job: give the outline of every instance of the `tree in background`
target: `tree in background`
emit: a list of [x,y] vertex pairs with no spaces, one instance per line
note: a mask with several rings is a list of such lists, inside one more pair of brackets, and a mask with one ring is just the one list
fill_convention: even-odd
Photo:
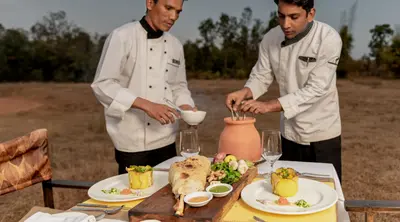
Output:
[[258,57],[258,51],[259,45],[265,33],[278,25],[276,12],[270,13],[270,19],[265,26],[261,19],[253,19],[253,12],[249,6],[243,9],[240,19],[222,12],[217,22],[210,18],[203,20],[198,27],[201,38],[195,41],[188,41],[184,44],[187,68],[189,72],[188,77],[193,78],[247,78]]
[[218,58],[219,52],[216,47],[217,31],[217,26],[212,19],[206,19],[200,23],[200,26],[198,27],[202,41],[197,39],[195,45],[203,44],[200,46],[194,47],[200,52],[196,52],[194,56],[200,57],[199,59],[189,58],[199,67],[194,67],[193,71],[194,70],[199,70],[206,71],[211,70],[215,74],[217,70],[213,67]]
[[279,25],[279,19],[278,21],[277,11],[273,11],[275,12],[271,12],[270,15],[270,19],[268,23],[268,26],[265,32],[267,32]]
[[33,40],[33,51],[35,63],[34,70],[35,75],[42,76],[43,81],[74,81],[78,82],[85,81],[91,81],[95,71],[95,66],[99,57],[99,50],[95,47],[100,47],[93,41],[91,36],[82,29],[67,20],[66,12],[60,10],[59,12],[51,13],[47,16],[43,17],[42,21],[38,22],[31,27],[31,31]]
[[339,33],[341,37],[342,41],[342,48],[338,67],[337,72],[337,74],[339,78],[343,78],[347,77],[349,71],[349,67],[350,67],[352,62],[351,53],[353,46],[353,38],[351,33],[350,33],[347,24],[340,29]]
[[400,35],[398,34],[393,37],[392,42],[391,44],[383,49],[381,54],[381,58],[386,67],[385,67],[388,72],[390,72],[385,76],[400,78]]
[[[0,81],[47,81],[70,82],[92,82],[107,34],[90,34],[80,27],[69,21],[64,10],[47,14],[41,20],[36,22],[29,30],[15,29],[8,29],[0,24]],[[247,78],[258,58],[259,45],[265,34],[273,28],[279,25],[276,12],[271,12],[268,21],[263,21],[254,17],[251,8],[245,7],[239,17],[237,17],[222,13],[216,21],[209,17],[201,21],[198,27],[199,33],[199,38],[187,41],[184,45],[185,58],[188,78],[214,79],[219,78],[230,78],[243,79]],[[338,71],[338,77],[346,77],[349,73],[361,71],[364,75],[374,72],[380,76],[400,78],[400,37],[396,34],[392,39],[393,31],[388,24],[376,25],[371,31],[372,37],[370,44],[371,54],[358,60],[351,58],[351,53],[354,41],[348,24],[342,24],[339,32],[342,39],[343,45]],[[375,72],[374,63],[379,67],[379,72]]]
[[368,46],[370,47],[371,51],[370,56],[375,59],[375,62],[378,69],[379,69],[382,63],[382,54],[387,46],[389,45],[389,41],[390,37],[394,34],[394,31],[391,29],[389,24],[384,24],[382,25],[377,25],[372,29],[370,31],[371,35],[372,33],[372,38]]
[[24,30],[18,29],[10,29],[4,30],[4,28],[1,32],[0,47],[0,78],[5,79],[9,81],[25,81],[30,80],[31,69],[32,61],[31,62],[32,55],[30,49],[32,44],[29,42],[28,35]]

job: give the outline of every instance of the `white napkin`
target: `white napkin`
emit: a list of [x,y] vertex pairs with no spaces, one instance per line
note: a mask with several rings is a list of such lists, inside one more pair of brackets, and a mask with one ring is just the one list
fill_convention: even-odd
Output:
[[[27,219],[25,222],[96,222],[96,218],[92,215],[88,215],[83,213],[77,212],[65,212],[56,214],[52,214],[40,212],[37,212]],[[124,222],[120,220],[110,219],[103,219],[99,221],[102,222]]]
[[91,215],[89,217],[87,214],[76,212],[67,212],[55,214],[44,213],[42,212],[37,212],[27,219],[25,222],[96,222],[96,221],[95,217]]

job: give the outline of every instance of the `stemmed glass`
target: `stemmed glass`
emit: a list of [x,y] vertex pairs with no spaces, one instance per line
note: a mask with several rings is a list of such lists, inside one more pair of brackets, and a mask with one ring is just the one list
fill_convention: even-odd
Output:
[[198,155],[200,152],[200,147],[199,143],[197,130],[189,128],[190,129],[181,130],[180,133],[179,141],[180,153],[185,159],[190,157]]
[[270,181],[272,172],[273,172],[273,167],[276,161],[282,156],[281,139],[281,135],[279,131],[273,130],[263,130],[261,133],[261,142],[262,156],[266,161],[267,164],[269,164],[269,168],[268,172],[265,177],[268,182]]

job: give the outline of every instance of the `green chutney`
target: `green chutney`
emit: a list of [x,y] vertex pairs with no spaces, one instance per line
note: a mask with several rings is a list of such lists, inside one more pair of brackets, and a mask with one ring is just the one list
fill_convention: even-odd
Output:
[[229,188],[226,186],[219,185],[221,186],[216,186],[211,188],[210,191],[210,192],[217,193],[221,193],[229,191]]

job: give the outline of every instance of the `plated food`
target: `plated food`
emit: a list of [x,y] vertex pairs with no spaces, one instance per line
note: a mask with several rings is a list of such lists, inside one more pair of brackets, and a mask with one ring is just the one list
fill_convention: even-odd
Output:
[[133,165],[131,166],[126,168],[128,175],[129,187],[124,188],[120,189],[115,187],[113,187],[109,189],[102,189],[102,192],[106,194],[115,195],[130,195],[139,196],[143,195],[143,194],[142,190],[150,187],[154,184],[153,173],[153,168],[150,166],[139,166]]
[[218,153],[214,158],[211,167],[211,174],[207,177],[207,181],[212,184],[219,183],[223,183],[232,184],[240,180],[241,177],[247,172],[249,168],[254,166],[254,163],[250,161],[241,159],[239,160],[233,155],[222,153]]
[[143,192],[139,190],[132,190],[128,188],[120,189],[113,187],[110,189],[102,189],[101,191],[106,194],[113,195],[130,195],[139,196],[143,195]]
[[308,203],[308,202],[303,199],[302,199],[295,201],[290,202],[287,198],[283,197],[278,197],[280,198],[274,201],[259,199],[256,200],[262,204],[266,205],[271,204],[269,205],[286,206],[296,206],[302,208],[308,208],[312,206]]
[[295,196],[298,191],[298,179],[299,177],[297,173],[294,169],[290,168],[279,168],[274,172],[272,173],[271,178],[271,182],[274,195],[275,194],[281,197],[290,197]]
[[125,169],[128,173],[130,189],[144,189],[148,188],[152,186],[154,182],[153,177],[153,169],[150,165],[144,166],[139,166],[133,165],[128,168]]
[[[113,176],[100,181],[91,186],[88,191],[88,196],[93,199],[98,201],[111,202],[121,202],[137,200],[146,198],[150,196],[168,184],[168,172],[158,171],[151,171],[153,172],[145,171],[148,173],[140,173],[132,178],[138,178],[138,181],[133,182],[130,178],[129,173]],[[147,179],[142,178],[151,178],[151,180]],[[146,174],[153,174],[151,176]]]
[[204,191],[206,185],[206,181],[207,177],[210,173],[211,164],[210,160],[206,157],[202,156],[193,156],[182,161],[173,163],[170,168],[168,177],[170,185],[172,186],[172,191],[177,201],[174,207],[175,215],[179,216],[183,216],[184,206],[184,200],[185,196],[198,191]]
[[292,168],[284,168],[282,167],[277,169],[272,173],[271,178],[272,192],[280,198],[274,201],[263,201],[257,200],[264,204],[274,204],[284,206],[296,206],[306,208],[312,206],[303,199],[291,202],[286,198],[295,196],[298,192],[299,188],[298,180],[300,175]]
[[295,170],[291,168],[279,168],[273,173],[274,177],[271,176],[271,183],[264,180],[259,180],[248,185],[241,191],[241,197],[244,202],[251,207],[269,213],[289,215],[301,215],[315,213],[327,209],[332,206],[337,202],[338,198],[337,191],[328,185],[318,181],[299,177],[298,173],[294,174]]
[[244,160],[238,160],[234,155],[217,154],[211,162],[207,157],[205,157],[200,155],[191,157],[179,162],[173,163],[170,168],[169,173],[169,182],[172,188],[172,192],[175,196],[176,200],[176,204],[174,205],[175,215],[180,216],[184,216],[184,203],[188,204],[191,206],[203,206],[207,204],[211,201],[212,197],[222,197],[227,195],[234,189],[231,185],[239,181],[249,168],[253,166],[252,162]]

